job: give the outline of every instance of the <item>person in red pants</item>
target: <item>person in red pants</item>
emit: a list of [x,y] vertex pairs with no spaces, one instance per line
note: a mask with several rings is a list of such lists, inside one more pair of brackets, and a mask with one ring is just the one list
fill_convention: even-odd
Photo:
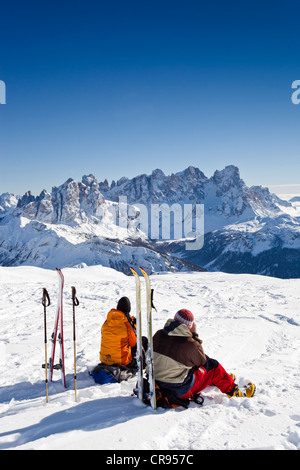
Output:
[[157,331],[153,338],[154,364],[155,380],[158,386],[162,388],[170,391],[177,397],[181,399],[191,399],[208,386],[216,386],[221,392],[226,394],[230,397],[253,397],[255,390],[255,384],[249,383],[244,393],[239,388],[235,381],[235,376],[228,373],[218,361],[207,356],[204,352],[201,341],[196,332],[196,326],[192,312],[186,309],[181,309],[175,315],[174,319],[169,319],[166,323],[163,329]]

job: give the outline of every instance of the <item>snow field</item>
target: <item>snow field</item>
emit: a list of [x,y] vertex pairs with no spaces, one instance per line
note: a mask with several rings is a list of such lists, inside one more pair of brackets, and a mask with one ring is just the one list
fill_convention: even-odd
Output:
[[[132,300],[132,314],[135,314],[135,284],[133,278],[108,268],[94,266],[81,269],[70,268],[62,269],[65,277],[64,300],[64,329],[66,369],[68,389],[63,389],[59,371],[54,371],[54,381],[49,384],[49,404],[45,403],[45,373],[40,364],[45,363],[42,296],[42,288],[47,287],[52,304],[47,310],[48,358],[51,350],[50,338],[53,327],[58,288],[58,277],[55,271],[31,267],[0,268],[0,423],[0,449],[49,449],[162,450],[239,449],[300,450],[299,366],[300,352],[300,279],[285,280],[255,275],[232,275],[221,273],[184,273],[151,275],[151,281],[154,292],[153,331],[163,327],[166,320],[173,317],[178,308],[188,308],[194,313],[206,355],[218,360],[230,372],[234,372],[240,386],[253,380],[258,390],[252,399],[230,399],[213,386],[202,392],[205,401],[202,407],[192,403],[188,409],[158,410],[154,411],[131,396],[136,379],[118,384],[96,385],[88,372],[99,362],[100,330],[110,308],[115,306],[121,296],[126,295]],[[71,285],[76,287],[80,304],[76,309],[77,370],[78,403],[74,401],[72,321]],[[144,283],[142,278],[143,312],[146,304]],[[142,331],[146,335],[146,322]]]

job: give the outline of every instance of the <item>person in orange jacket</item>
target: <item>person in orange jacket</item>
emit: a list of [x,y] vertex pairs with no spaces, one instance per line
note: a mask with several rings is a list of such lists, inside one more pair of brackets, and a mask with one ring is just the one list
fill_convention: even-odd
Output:
[[[107,318],[101,329],[101,337],[100,360],[102,364],[111,365],[122,365],[131,368],[137,368],[136,358],[135,360],[137,338],[136,340],[136,319],[134,316],[130,316],[131,306],[130,300],[126,297],[122,297],[118,302],[116,309],[111,309],[108,313]],[[144,347],[145,346],[144,339],[143,340]]]

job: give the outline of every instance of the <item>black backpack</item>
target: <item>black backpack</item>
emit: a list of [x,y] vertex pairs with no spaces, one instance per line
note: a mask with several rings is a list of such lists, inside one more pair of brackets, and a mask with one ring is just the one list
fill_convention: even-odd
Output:
[[[202,405],[204,400],[202,396],[199,394],[195,396],[191,399],[183,399],[176,396],[171,390],[160,387],[155,381],[156,403],[157,407],[160,407],[165,409],[176,408],[181,407],[188,408],[191,401],[195,401],[197,404]],[[145,377],[143,380],[144,391],[144,395],[143,402],[148,405],[150,405],[150,387],[149,382]]]

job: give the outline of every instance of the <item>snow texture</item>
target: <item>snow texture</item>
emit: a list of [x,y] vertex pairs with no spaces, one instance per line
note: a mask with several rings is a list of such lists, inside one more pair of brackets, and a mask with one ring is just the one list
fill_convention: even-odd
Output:
[[[151,280],[157,312],[153,311],[153,331],[163,327],[166,320],[173,317],[178,308],[189,308],[194,313],[205,351],[211,357],[219,360],[228,371],[235,373],[241,386],[249,381],[256,383],[257,390],[254,398],[229,398],[212,386],[203,391],[204,405],[191,404],[189,409],[153,410],[131,395],[136,379],[118,384],[96,385],[88,372],[99,362],[100,330],[109,309],[115,306],[121,296],[128,295],[135,307],[135,285],[133,277],[102,266],[93,266],[82,269],[68,268],[63,270],[65,278],[64,301],[64,325],[67,389],[63,389],[59,371],[55,371],[54,380],[49,386],[49,403],[45,404],[44,355],[43,308],[41,302],[42,288],[47,287],[52,303],[47,312],[49,353],[58,290],[57,273],[53,270],[22,266],[0,268],[1,327],[0,350],[1,371],[0,378],[0,449],[69,449],[144,450],[259,449],[300,450],[299,370],[300,348],[300,279],[285,280],[255,275],[194,272],[169,273],[152,275]],[[80,303],[76,310],[78,403],[74,399],[71,286],[75,285]],[[142,282],[142,294],[144,318],[146,309],[145,287]],[[146,322],[142,331],[146,333]]]

